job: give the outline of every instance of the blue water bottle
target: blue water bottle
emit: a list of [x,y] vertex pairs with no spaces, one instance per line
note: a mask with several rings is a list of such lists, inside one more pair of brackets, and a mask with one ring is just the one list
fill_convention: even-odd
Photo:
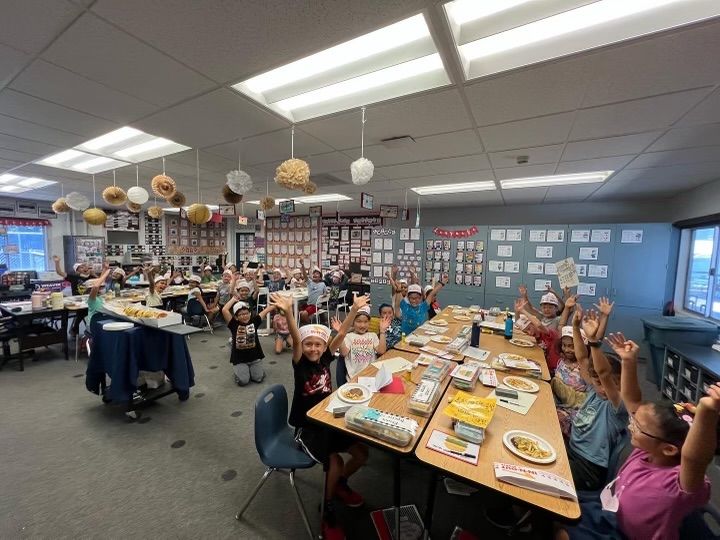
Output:
[[505,339],[509,340],[512,339],[513,335],[513,317],[511,313],[508,313],[506,317],[504,335]]

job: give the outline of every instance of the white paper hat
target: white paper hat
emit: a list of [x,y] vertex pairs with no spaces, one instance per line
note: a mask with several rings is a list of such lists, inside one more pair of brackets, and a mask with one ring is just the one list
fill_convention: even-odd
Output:
[[238,289],[245,288],[249,290],[250,288],[250,286],[248,282],[246,281],[240,281],[236,283],[236,289]]
[[544,294],[541,298],[540,304],[551,304],[557,307],[559,304],[557,299],[555,295],[551,293],[546,293],[548,294]]
[[199,276],[195,275],[191,275],[188,279],[188,281],[194,281],[198,283],[202,282],[201,281],[201,279]]
[[408,288],[407,292],[409,293],[407,294],[415,293],[422,294],[422,289],[420,285],[418,284],[411,284]]
[[241,309],[250,309],[248,303],[239,301],[232,305],[233,314],[235,314]]
[[[574,337],[573,332],[573,327],[571,326],[564,326],[561,330],[561,337],[569,337],[573,338]],[[581,336],[584,343],[587,344],[588,340],[585,333],[583,329],[580,329]]]
[[322,340],[327,343],[329,339],[330,335],[330,329],[325,326],[317,324],[308,324],[300,327],[299,331],[301,340],[301,342],[310,337],[316,337]]

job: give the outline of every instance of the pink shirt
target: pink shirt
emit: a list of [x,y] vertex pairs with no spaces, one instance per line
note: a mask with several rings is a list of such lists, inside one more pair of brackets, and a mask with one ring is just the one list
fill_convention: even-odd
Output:
[[708,479],[697,491],[690,493],[683,490],[679,482],[680,465],[669,467],[656,466],[648,461],[648,452],[635,448],[620,470],[614,489],[615,493],[619,500],[617,519],[620,530],[631,540],[675,540],[679,538],[679,530],[682,520],[690,513],[706,504],[710,495],[710,485]]

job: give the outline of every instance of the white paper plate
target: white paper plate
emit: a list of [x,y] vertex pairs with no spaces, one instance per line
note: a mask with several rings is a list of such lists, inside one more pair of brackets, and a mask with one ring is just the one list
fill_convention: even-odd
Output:
[[535,344],[533,341],[521,338],[513,338],[508,341],[513,345],[525,348],[531,348],[535,346]]
[[107,331],[121,331],[129,329],[134,327],[134,324],[131,322],[111,322],[103,324],[103,329]]
[[437,326],[448,326],[448,321],[444,319],[441,319],[436,318],[429,320],[428,323]]
[[[508,376],[503,379],[503,384],[509,388],[522,392],[531,393],[535,393],[539,391],[539,386],[534,382],[528,379],[523,377],[512,376]],[[528,387],[517,386],[512,383],[515,381],[520,381]]]
[[[553,462],[556,460],[557,456],[555,449],[545,440],[531,433],[519,430],[512,430],[505,433],[503,437],[503,443],[511,452],[521,458],[534,463],[543,464],[548,464]],[[527,455],[516,448],[511,439],[516,436],[521,436],[533,440],[539,445],[541,449],[550,452],[550,456],[543,458],[537,458]]]
[[449,337],[441,335],[437,335],[430,338],[433,342],[444,344],[450,343],[452,341]]
[[[339,399],[347,403],[355,404],[367,402],[372,397],[372,393],[369,388],[361,384],[355,383],[346,383],[338,389],[337,395]],[[346,396],[346,393],[352,390],[359,390],[363,393],[360,397],[354,398]]]
[[467,322],[472,320],[472,318],[468,316],[464,315],[455,315],[453,318],[458,321],[460,321]]

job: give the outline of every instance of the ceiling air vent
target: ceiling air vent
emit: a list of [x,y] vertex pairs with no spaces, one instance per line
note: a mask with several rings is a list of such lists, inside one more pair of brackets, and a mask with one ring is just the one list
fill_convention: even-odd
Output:
[[415,139],[408,135],[402,135],[404,136],[399,136],[387,138],[380,141],[382,145],[386,148],[390,149],[407,148],[415,143]]

